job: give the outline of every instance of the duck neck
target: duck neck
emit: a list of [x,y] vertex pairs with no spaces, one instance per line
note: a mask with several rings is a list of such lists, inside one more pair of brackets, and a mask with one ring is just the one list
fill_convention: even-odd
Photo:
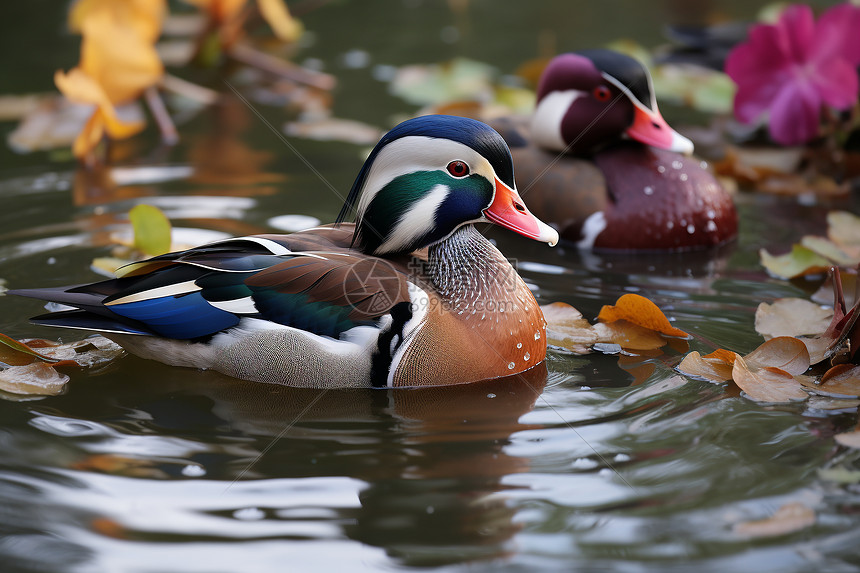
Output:
[[492,300],[498,302],[512,301],[522,297],[521,288],[527,289],[514,268],[498,249],[489,242],[472,224],[459,227],[449,238],[434,245],[429,248],[427,274],[437,293],[454,308],[458,310],[474,310],[476,305],[484,301]]

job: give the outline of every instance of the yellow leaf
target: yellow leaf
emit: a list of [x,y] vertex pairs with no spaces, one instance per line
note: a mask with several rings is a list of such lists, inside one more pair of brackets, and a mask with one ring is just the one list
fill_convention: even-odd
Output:
[[291,42],[296,40],[301,36],[302,30],[301,24],[290,15],[287,7],[282,0],[257,0],[257,2],[260,12],[278,38],[284,41]]
[[612,322],[620,320],[626,320],[641,327],[674,337],[690,337],[687,333],[672,326],[664,314],[653,302],[646,298],[635,294],[625,294],[618,299],[615,306],[603,306],[597,319],[606,322]]
[[148,255],[153,256],[163,254],[170,251],[171,241],[171,226],[168,219],[161,210],[154,206],[145,204],[139,204],[130,211],[129,216],[134,228],[134,243],[136,248]]
[[69,14],[69,28],[75,32],[82,32],[86,21],[94,15],[107,14],[118,25],[131,28],[142,38],[152,43],[159,37],[162,23],[166,12],[166,0],[78,0],[72,7]]
[[763,249],[759,251],[762,265],[772,274],[778,277],[789,279],[804,275],[822,273],[827,271],[833,263],[802,245],[795,244],[792,248],[791,252],[778,256],[771,255],[767,250]]
[[81,46],[81,55],[80,68],[100,85],[112,103],[122,103],[139,97],[143,90],[157,83],[163,74],[163,66],[152,42],[141,36],[132,27],[119,25],[106,13],[94,13],[83,22],[83,40]]

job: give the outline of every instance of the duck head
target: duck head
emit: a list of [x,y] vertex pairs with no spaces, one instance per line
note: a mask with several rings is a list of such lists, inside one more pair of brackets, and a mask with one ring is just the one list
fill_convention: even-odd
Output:
[[502,137],[486,124],[467,118],[438,115],[429,115],[407,120],[388,132],[373,149],[357,177],[338,219],[342,221],[353,212],[357,218],[353,246],[368,254],[380,255],[411,252],[443,241],[461,226],[478,222],[491,222],[533,239],[556,245],[558,233],[531,214],[524,204],[515,187],[511,154]]
[[622,136],[663,149],[687,154],[692,153],[693,143],[670,127],[662,117],[658,109],[649,72],[640,62],[624,54],[604,49],[595,49],[559,55],[552,60],[544,71],[539,82],[537,95],[538,101],[532,121],[532,137],[539,146],[556,151],[567,151],[578,154],[587,153]]

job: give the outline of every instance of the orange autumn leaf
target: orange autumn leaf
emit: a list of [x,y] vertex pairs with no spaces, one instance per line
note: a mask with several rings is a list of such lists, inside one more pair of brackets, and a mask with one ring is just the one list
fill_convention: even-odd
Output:
[[688,338],[689,334],[672,326],[664,314],[653,302],[646,298],[635,294],[625,294],[619,298],[614,306],[604,305],[598,316],[598,320],[605,322],[612,322],[620,320],[626,320],[647,329],[656,331],[669,336]]
[[802,388],[800,384],[792,375],[785,371],[774,367],[766,367],[760,368],[738,356],[734,363],[732,371],[732,379],[752,400],[761,402],[778,403],[807,399],[808,395]]
[[860,396],[860,366],[852,364],[841,364],[831,368],[822,376],[819,389],[826,392],[836,394],[854,396]]
[[681,362],[677,367],[680,372],[687,375],[701,378],[715,382],[724,382],[732,379],[732,367],[737,354],[721,349],[713,353],[702,357],[699,352],[695,351],[690,352]]
[[746,356],[745,361],[758,367],[775,367],[793,375],[803,374],[810,367],[810,356],[806,346],[801,340],[793,337],[783,336],[768,340]]

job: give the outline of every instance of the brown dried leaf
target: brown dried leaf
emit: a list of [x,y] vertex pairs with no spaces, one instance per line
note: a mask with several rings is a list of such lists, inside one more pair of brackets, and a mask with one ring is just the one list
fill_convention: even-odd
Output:
[[808,408],[820,410],[853,410],[860,406],[860,400],[854,399],[837,398],[826,396],[811,396],[807,404]]
[[840,364],[829,369],[822,377],[819,386],[819,390],[829,393],[851,396],[860,396],[860,366],[852,364]]
[[662,311],[650,300],[642,296],[630,293],[620,297],[614,306],[603,306],[598,316],[598,320],[605,322],[613,322],[621,320],[625,320],[642,327],[651,330],[670,336],[688,338],[689,334],[672,326]]
[[540,306],[547,324],[546,332],[548,344],[566,349],[579,354],[586,354],[590,352],[590,347],[599,339],[593,327],[582,315],[578,310],[568,304],[560,302],[556,302],[551,304]]
[[733,531],[737,534],[752,537],[770,537],[783,535],[801,530],[814,524],[816,520],[815,511],[803,504],[796,501],[782,506],[772,517],[764,519],[736,524]]
[[833,309],[824,308],[819,305],[804,299],[796,298],[784,298],[775,300],[773,304],[761,303],[755,313],[755,330],[766,338],[784,336],[816,335],[824,332],[828,327],[833,316]]
[[701,356],[699,352],[693,351],[686,356],[677,367],[679,371],[686,375],[703,378],[709,381],[718,382],[724,382],[732,379],[732,365],[734,361],[728,363],[720,357],[714,357],[713,355]]
[[801,340],[787,336],[781,336],[767,341],[746,356],[745,359],[748,365],[761,368],[768,367],[774,367],[793,375],[803,374],[810,367],[810,359],[808,349]]
[[808,399],[807,394],[789,372],[772,367],[760,368],[746,362],[742,357],[738,356],[733,364],[732,378],[737,385],[745,392],[750,399],[761,402],[778,403]]

